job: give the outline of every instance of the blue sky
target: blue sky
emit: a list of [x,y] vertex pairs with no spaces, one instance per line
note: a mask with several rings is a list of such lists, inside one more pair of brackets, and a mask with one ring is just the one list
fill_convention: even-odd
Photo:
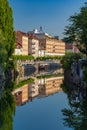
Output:
[[67,19],[72,15],[78,12],[81,7],[84,6],[84,3],[87,2],[87,0],[9,0],[10,4],[11,8],[12,6],[14,21],[14,26],[15,30],[20,30],[26,32],[30,31],[36,28],[39,29],[40,26],[42,26],[44,31],[54,36],[54,35],[58,35],[61,38],[63,38],[63,34],[65,26],[69,23]]

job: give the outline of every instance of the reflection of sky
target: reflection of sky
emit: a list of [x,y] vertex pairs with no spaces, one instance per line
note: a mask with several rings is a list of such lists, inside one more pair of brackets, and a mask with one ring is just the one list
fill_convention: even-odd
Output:
[[59,92],[61,93],[58,93],[54,95],[41,99],[34,99],[33,102],[30,102],[25,105],[21,107],[17,107],[16,114],[14,118],[14,130],[71,130],[69,129],[68,128],[63,126],[63,123],[62,118],[63,118],[61,110],[68,107],[67,97],[63,92]]

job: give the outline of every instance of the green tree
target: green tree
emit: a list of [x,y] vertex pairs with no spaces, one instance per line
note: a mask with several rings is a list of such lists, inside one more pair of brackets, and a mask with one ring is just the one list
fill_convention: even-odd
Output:
[[5,39],[3,38],[1,30],[0,31],[0,64],[2,64],[6,61],[7,53],[4,42],[5,42]]
[[7,62],[10,56],[11,56],[14,51],[14,45],[15,37],[13,27],[13,22],[12,11],[9,5],[8,0],[0,0],[0,28],[2,32],[2,34],[5,39],[4,43],[3,43],[5,48],[7,52]]
[[70,108],[66,108],[62,110],[62,111],[64,118],[63,117],[64,122],[63,123],[66,127],[73,128],[73,130],[87,130],[87,122],[86,124],[87,120],[87,95],[83,102],[74,102],[72,98],[68,100],[71,100],[69,102]]
[[61,61],[63,68],[67,70],[71,70],[71,64],[74,62],[72,61],[78,60],[82,58],[82,56],[79,52],[79,54],[76,54],[71,52],[67,52],[65,56],[62,57]]
[[5,41],[2,35],[2,31],[0,29],[0,80],[3,80],[4,78],[4,74],[3,76],[4,72],[4,62],[6,61],[7,53],[6,49],[5,48],[4,41]]
[[9,81],[9,83],[6,83],[6,84],[5,88],[0,96],[0,130],[13,130],[13,118],[15,114],[15,106],[16,108],[15,103],[14,97],[13,97],[11,92],[14,86],[14,84],[13,83]]
[[64,33],[67,37],[64,39],[68,39],[70,41],[75,42],[79,50],[83,53],[87,55],[87,3],[85,3],[85,5],[81,8],[79,13],[75,13],[74,15],[69,18],[70,25],[69,23],[69,25],[65,27],[65,32]]

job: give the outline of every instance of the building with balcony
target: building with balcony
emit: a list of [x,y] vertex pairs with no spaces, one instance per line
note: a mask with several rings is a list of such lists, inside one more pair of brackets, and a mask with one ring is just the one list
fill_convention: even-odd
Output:
[[32,31],[29,31],[28,34],[31,34],[35,36],[39,41],[39,56],[61,56],[65,55],[65,43],[63,41],[56,38],[54,38],[50,35],[44,32],[42,28],[41,26],[39,31],[36,29]]
[[16,38],[16,43],[15,54],[18,55],[16,54],[21,55],[31,55],[35,57],[42,56],[61,56],[65,55],[65,43],[63,41],[59,40],[56,38],[54,38],[50,35],[46,33],[42,30],[42,28],[41,26],[39,31],[37,30],[30,31],[27,33],[25,33],[18,31],[15,32]]
[[60,40],[59,40],[52,38],[47,37],[46,40],[46,46],[45,55],[47,56],[51,55],[49,56],[61,56],[65,55],[65,43]]
[[35,58],[38,57],[39,53],[39,41],[36,37],[32,35],[28,35],[28,40],[29,48],[28,52],[29,50],[29,55],[31,55],[35,57]]
[[39,48],[39,40],[34,36],[30,34],[29,36],[29,34],[18,31],[15,32],[16,38],[16,42],[15,55],[31,55],[35,57],[37,57],[39,54],[39,50],[38,52]]

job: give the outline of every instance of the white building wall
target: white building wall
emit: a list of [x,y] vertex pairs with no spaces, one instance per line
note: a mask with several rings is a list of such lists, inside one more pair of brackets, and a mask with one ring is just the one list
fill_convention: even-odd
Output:
[[22,48],[20,49],[15,49],[14,55],[22,55]]
[[38,54],[39,58],[41,56],[45,56],[45,50],[39,50],[39,56]]
[[29,39],[29,54],[35,57],[38,57],[39,53],[38,50],[39,52],[39,41],[36,39]]

